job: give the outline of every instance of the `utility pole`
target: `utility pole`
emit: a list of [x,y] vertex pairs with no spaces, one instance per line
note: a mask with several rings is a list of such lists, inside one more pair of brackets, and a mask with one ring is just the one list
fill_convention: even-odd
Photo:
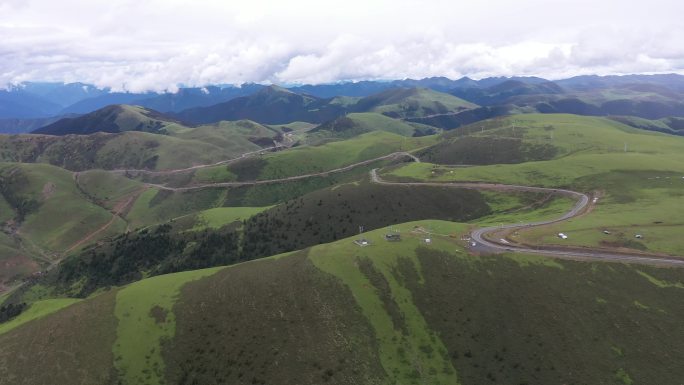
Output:
[[626,153],[628,150],[628,145],[626,141],[624,144],[624,152]]

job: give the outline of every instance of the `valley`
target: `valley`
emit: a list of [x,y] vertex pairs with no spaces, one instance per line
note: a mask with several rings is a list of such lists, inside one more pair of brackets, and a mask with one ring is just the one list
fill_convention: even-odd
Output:
[[[504,96],[493,96],[494,89],[454,95],[422,88],[387,89],[365,96],[317,97],[274,86],[215,105],[166,114],[138,106],[115,106],[53,123],[32,134],[0,135],[0,291],[0,344],[0,383],[45,383],[52,381],[91,383],[326,383],[411,384],[540,383],[678,383],[679,370],[661,371],[655,362],[674,363],[681,354],[681,298],[684,250],[676,234],[682,230],[680,200],[684,186],[684,138],[652,128],[663,124],[634,119],[540,112],[518,106],[502,115],[482,113]],[[500,92],[562,92],[549,84],[502,84]],[[15,352],[41,358],[38,372]],[[453,127],[441,119],[469,115]],[[641,90],[620,94],[640,101]],[[587,92],[596,103],[609,96]],[[98,340],[79,344],[81,337]]]

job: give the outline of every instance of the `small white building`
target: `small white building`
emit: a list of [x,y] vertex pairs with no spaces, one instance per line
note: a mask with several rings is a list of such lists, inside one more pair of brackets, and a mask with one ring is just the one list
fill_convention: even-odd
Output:
[[358,245],[358,246],[365,247],[370,245],[370,242],[367,240],[363,238],[362,238],[354,241],[354,243]]

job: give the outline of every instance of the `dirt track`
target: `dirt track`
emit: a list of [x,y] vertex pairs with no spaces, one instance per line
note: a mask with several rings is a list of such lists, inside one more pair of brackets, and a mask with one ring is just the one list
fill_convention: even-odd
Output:
[[[273,184],[299,180],[317,177],[322,177],[337,173],[348,171],[357,167],[369,164],[378,161],[392,158],[409,157],[415,161],[419,162],[418,158],[407,152],[396,152],[387,155],[359,162],[342,167],[326,171],[289,177],[279,179],[259,180],[236,182],[222,182],[202,184],[184,187],[170,187],[158,184],[146,183],[147,186],[162,190],[173,191],[189,191],[209,188],[226,187],[234,187],[260,185]],[[167,172],[174,172],[177,170],[171,170]]]

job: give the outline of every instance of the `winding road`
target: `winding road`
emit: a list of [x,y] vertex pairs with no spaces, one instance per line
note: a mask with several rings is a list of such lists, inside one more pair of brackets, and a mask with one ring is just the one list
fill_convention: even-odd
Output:
[[[684,259],[667,256],[660,256],[637,253],[630,254],[601,249],[571,249],[548,246],[537,246],[533,248],[515,244],[507,241],[501,242],[491,240],[488,235],[504,230],[515,230],[543,226],[565,221],[583,214],[591,207],[591,201],[588,195],[572,190],[492,183],[468,182],[391,182],[380,179],[376,168],[370,171],[371,182],[379,184],[398,186],[431,186],[460,188],[464,189],[539,193],[561,195],[576,200],[576,204],[561,217],[550,220],[480,228],[471,233],[472,240],[475,244],[473,251],[485,253],[495,253],[510,252],[541,255],[563,259],[612,261],[617,262],[638,263],[665,266],[684,267]],[[401,151],[331,170],[277,179],[211,183],[182,187],[171,187],[159,184],[145,183],[147,186],[159,189],[178,192],[221,187],[234,187],[273,184],[325,176],[346,171],[378,161],[392,158],[409,157],[415,162],[420,162],[419,158],[409,152]],[[182,169],[162,171],[136,170],[111,170],[115,172],[142,172],[155,174],[167,174],[181,172],[228,163],[273,149],[266,149],[251,153],[247,153],[236,158],[208,165],[200,165]]]
[[[337,173],[348,171],[357,167],[373,163],[379,161],[393,158],[408,157],[417,162],[421,162],[418,158],[407,152],[397,152],[359,162],[342,167],[326,171],[319,172],[294,176],[276,179],[271,179],[231,182],[221,182],[201,184],[183,187],[170,187],[165,185],[150,183],[145,183],[145,185],[162,190],[173,191],[179,192],[221,187],[235,187],[261,185],[274,184],[299,180],[317,177],[322,177]],[[124,171],[130,170],[117,170],[117,172]],[[169,172],[173,172],[177,170],[170,170]],[[202,166],[195,166],[196,169]],[[190,169],[183,169],[184,171]]]
[[479,190],[510,191],[515,191],[541,193],[560,195],[575,199],[576,203],[570,210],[560,217],[551,220],[478,228],[471,233],[472,240],[475,244],[474,251],[489,253],[513,252],[518,253],[543,255],[563,259],[608,261],[649,264],[663,266],[684,267],[684,259],[613,252],[599,249],[573,250],[542,246],[531,248],[510,243],[497,242],[488,239],[486,235],[503,230],[515,230],[548,225],[568,220],[582,214],[590,208],[590,200],[588,195],[570,190],[490,183],[456,182],[437,183],[429,182],[390,182],[381,179],[377,173],[377,169],[373,169],[370,173],[372,182],[385,185],[404,186],[429,186],[448,187]]
[[108,171],[112,173],[125,174],[136,174],[159,175],[167,175],[180,173],[227,164],[256,155],[276,151],[285,148],[289,148],[285,145],[281,144],[277,144],[273,146],[250,152],[243,153],[236,157],[209,164],[204,164],[183,168],[167,170],[130,169],[113,169]]

